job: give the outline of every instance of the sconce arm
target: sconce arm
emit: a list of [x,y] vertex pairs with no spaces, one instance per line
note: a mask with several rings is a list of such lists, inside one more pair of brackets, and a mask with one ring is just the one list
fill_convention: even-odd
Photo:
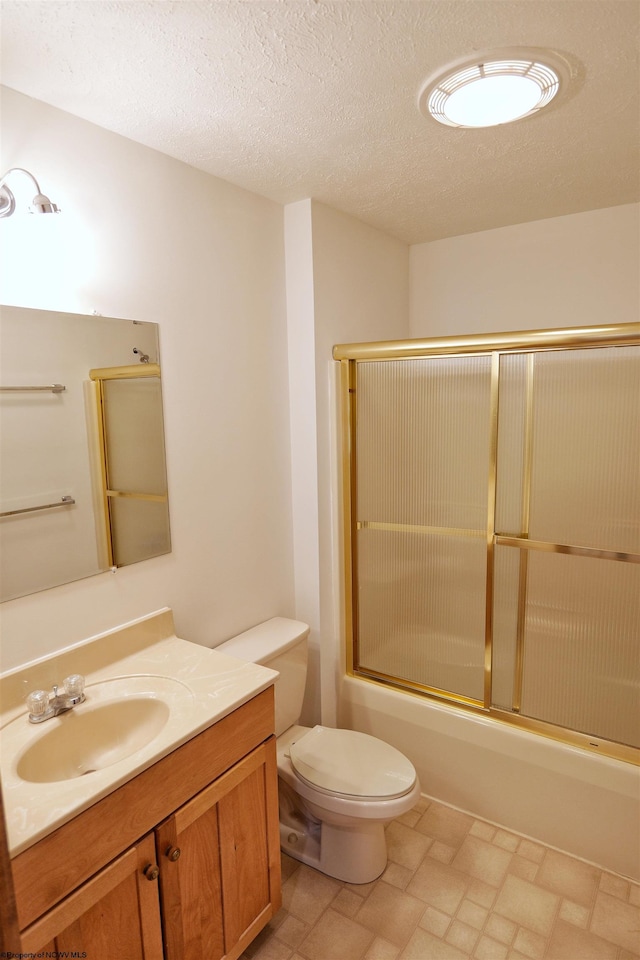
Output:
[[18,167],[14,167],[9,169],[0,179],[0,218],[4,218],[10,216],[14,212],[16,204],[14,195],[6,183],[7,179],[13,174],[19,172],[29,177],[32,181],[36,188],[36,195],[33,199],[32,204],[36,212],[43,213],[58,212],[58,207],[46,195],[42,194],[39,184],[35,177],[26,169]]

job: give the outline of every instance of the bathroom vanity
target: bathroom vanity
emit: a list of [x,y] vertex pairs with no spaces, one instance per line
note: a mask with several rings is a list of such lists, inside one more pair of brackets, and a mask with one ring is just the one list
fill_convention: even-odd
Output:
[[[164,611],[125,629],[99,638],[100,643],[83,645],[57,658],[56,674],[71,664],[85,666],[89,711],[111,710],[114,704],[165,698],[169,702],[169,718],[149,743],[110,763],[93,756],[94,770],[77,776],[56,780],[56,763],[41,774],[24,762],[46,733],[29,725],[23,705],[16,717],[3,713],[2,774],[22,952],[67,952],[96,960],[108,957],[151,960],[234,960],[280,907],[280,862],[273,694],[274,671],[245,663],[165,634],[172,630],[171,611]],[[17,691],[44,679],[53,668],[48,662],[2,679],[3,702],[15,702]],[[69,714],[40,725],[65,724],[82,747],[82,716]],[[176,684],[168,693],[153,694],[153,677]],[[126,695],[127,682],[135,692]]]

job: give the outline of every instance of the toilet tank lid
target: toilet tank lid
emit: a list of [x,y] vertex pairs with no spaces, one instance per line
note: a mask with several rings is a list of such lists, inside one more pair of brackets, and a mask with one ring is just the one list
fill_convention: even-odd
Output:
[[221,644],[216,648],[218,651],[246,661],[258,664],[265,663],[277,653],[283,653],[304,639],[309,633],[309,625],[301,621],[280,617],[274,617],[269,620],[259,624]]

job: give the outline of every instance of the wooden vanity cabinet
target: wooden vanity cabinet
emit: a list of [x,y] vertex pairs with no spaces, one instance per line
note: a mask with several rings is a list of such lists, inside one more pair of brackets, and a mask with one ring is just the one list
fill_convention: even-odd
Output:
[[[23,953],[54,952],[100,960],[119,957],[136,960],[235,960],[281,906],[276,752],[271,688],[174,752],[14,860],[14,878]],[[129,815],[120,825],[123,838],[145,822],[146,835],[123,848],[122,841],[115,857],[104,856],[113,849],[109,822],[104,822],[104,837],[94,835],[103,815],[110,812]],[[73,869],[91,849],[88,870],[97,863],[95,849],[102,850],[102,867],[81,883]],[[215,742],[221,736],[222,771],[213,779],[206,775],[207,759],[213,757]],[[236,731],[236,762],[229,766],[229,735]],[[64,860],[56,873],[50,858],[58,855]],[[44,903],[48,909],[26,924]],[[243,752],[251,739],[258,742],[247,752]]]

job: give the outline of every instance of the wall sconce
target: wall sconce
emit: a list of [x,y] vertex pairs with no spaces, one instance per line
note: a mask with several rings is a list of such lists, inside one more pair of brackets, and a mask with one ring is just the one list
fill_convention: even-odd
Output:
[[57,205],[41,192],[39,184],[33,175],[25,169],[21,168],[12,168],[0,178],[0,218],[10,217],[14,212],[16,205],[14,194],[6,184],[7,179],[13,174],[18,173],[24,174],[32,180],[36,188],[36,194],[32,201],[32,212],[39,213],[55,213],[59,212]]

